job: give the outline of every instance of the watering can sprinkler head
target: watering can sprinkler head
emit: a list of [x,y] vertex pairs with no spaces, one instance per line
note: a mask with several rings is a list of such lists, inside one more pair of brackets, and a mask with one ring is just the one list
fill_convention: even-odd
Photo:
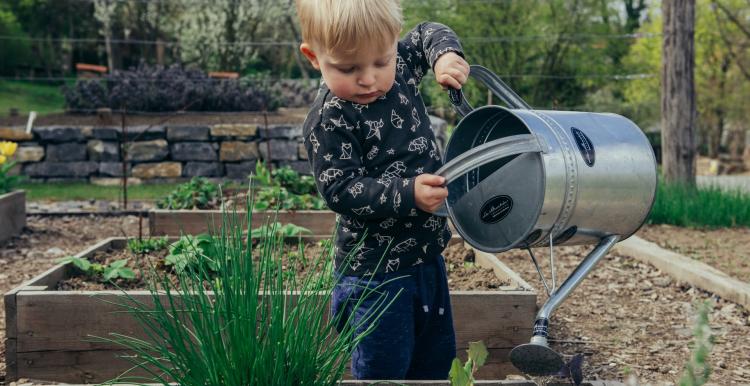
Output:
[[523,373],[534,376],[543,376],[556,374],[564,364],[563,356],[550,348],[547,341],[547,332],[549,323],[547,319],[537,319],[534,326],[534,334],[531,339],[530,343],[517,346],[511,350],[510,357],[512,364]]

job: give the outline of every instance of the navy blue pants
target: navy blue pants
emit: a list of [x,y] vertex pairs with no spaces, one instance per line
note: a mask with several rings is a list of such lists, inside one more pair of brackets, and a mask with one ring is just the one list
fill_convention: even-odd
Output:
[[[434,261],[394,272],[376,274],[372,277],[342,276],[333,291],[332,314],[341,316],[341,323],[351,323],[355,325],[372,314],[370,310],[382,293],[393,302],[378,320],[372,332],[364,337],[353,351],[351,373],[357,379],[379,380],[424,379],[447,379],[451,364],[456,355],[455,339],[445,266],[442,255]],[[372,292],[357,304],[363,293],[369,293],[365,289],[380,286],[377,293]],[[366,322],[360,325],[355,335],[370,325]]]

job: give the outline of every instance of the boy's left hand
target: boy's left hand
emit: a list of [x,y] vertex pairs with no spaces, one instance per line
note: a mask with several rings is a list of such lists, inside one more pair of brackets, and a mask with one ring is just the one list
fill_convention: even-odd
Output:
[[454,52],[447,52],[438,58],[434,65],[434,72],[438,83],[445,89],[449,88],[458,89],[465,83],[469,75],[470,67],[468,63],[460,56]]

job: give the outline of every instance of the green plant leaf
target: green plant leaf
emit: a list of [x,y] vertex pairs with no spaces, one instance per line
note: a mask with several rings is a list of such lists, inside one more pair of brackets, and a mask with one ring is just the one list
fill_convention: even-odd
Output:
[[465,370],[462,366],[459,358],[455,358],[451,364],[451,368],[449,373],[449,377],[452,386],[469,386],[472,384],[471,381],[470,374],[467,374]]
[[469,359],[475,363],[477,368],[483,366],[488,356],[488,352],[483,342],[480,341],[476,342],[469,342],[468,355]]

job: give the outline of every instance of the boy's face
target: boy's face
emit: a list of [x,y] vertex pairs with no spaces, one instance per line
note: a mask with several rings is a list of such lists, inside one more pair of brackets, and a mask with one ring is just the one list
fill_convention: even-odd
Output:
[[311,45],[304,43],[300,46],[300,50],[310,61],[315,69],[320,70],[326,84],[333,94],[342,99],[359,104],[370,104],[386,93],[392,88],[395,79],[397,43],[395,39],[385,50],[379,48],[375,45],[365,46],[352,55],[337,55],[333,53],[314,50]]

